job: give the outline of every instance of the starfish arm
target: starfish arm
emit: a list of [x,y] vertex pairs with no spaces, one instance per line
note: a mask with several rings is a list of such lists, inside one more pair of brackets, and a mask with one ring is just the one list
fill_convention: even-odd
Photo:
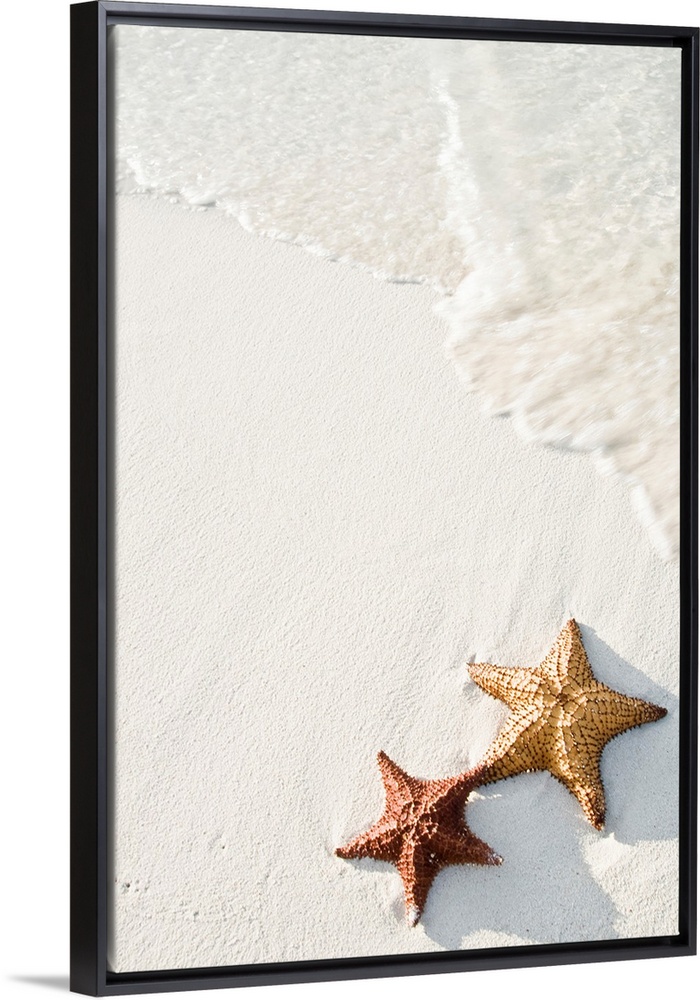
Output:
[[353,859],[369,857],[378,860],[397,864],[401,853],[401,838],[383,816],[371,829],[360,835],[342,847],[337,848],[335,852],[337,856],[346,859]]
[[470,675],[477,685],[490,695],[504,702],[511,710],[516,711],[523,708],[531,702],[533,690],[537,687],[538,681],[531,670],[517,667],[504,667],[496,664],[480,663],[471,663],[468,668]]
[[577,726],[563,729],[553,747],[549,769],[552,774],[561,781],[578,800],[588,820],[598,829],[602,829],[605,819],[605,793],[600,771],[600,756],[602,748],[597,741],[584,740]]
[[585,716],[586,728],[599,731],[604,740],[603,745],[616,736],[632,728],[663,718],[667,713],[666,709],[641,699],[625,696],[599,683],[588,694]]
[[538,669],[538,673],[553,680],[562,685],[572,682],[578,687],[586,686],[594,681],[593,674],[583,645],[579,628],[575,620],[571,618],[562,629],[549,652]]
[[438,858],[429,847],[418,841],[407,838],[397,865],[403,883],[407,916],[413,927],[418,921],[423,911],[430,888],[436,876],[443,866]]
[[410,801],[415,791],[416,780],[412,778],[382,751],[377,754],[377,760],[385,789],[388,811],[394,803]]
[[470,864],[485,865],[498,865],[502,864],[502,858],[485,842],[476,836],[465,824],[461,830],[439,831],[430,844],[442,863],[441,866]]
[[504,778],[528,771],[544,770],[548,769],[548,757],[545,727],[545,720],[538,705],[531,705],[528,709],[512,714],[480,762],[484,770],[480,783],[486,784]]

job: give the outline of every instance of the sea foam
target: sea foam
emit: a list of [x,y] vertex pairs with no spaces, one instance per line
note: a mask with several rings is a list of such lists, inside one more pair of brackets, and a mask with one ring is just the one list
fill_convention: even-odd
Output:
[[601,470],[626,477],[638,511],[662,557],[671,559],[678,547],[679,433],[679,248],[680,54],[676,49],[380,37],[121,25],[111,29],[110,50],[114,60],[116,190],[121,193],[154,192],[194,206],[223,208],[248,229],[369,270],[385,280],[428,283],[442,294],[441,311],[451,330],[446,348],[460,375],[494,413],[508,414],[526,439],[591,452]]

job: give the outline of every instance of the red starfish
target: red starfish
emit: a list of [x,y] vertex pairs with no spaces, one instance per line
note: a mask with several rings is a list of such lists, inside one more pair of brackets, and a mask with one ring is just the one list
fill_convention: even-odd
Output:
[[408,920],[413,927],[420,918],[433,880],[442,868],[457,864],[501,865],[502,860],[487,844],[474,835],[465,822],[464,810],[469,793],[482,782],[482,773],[480,767],[447,779],[421,780],[410,776],[381,751],[377,757],[386,793],[385,813],[370,829],[336,851],[336,855],[347,859],[369,857],[395,864],[403,881]]

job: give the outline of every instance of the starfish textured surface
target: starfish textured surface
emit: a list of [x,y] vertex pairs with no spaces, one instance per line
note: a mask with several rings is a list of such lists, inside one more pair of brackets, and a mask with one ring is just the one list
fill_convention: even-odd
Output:
[[511,715],[483,759],[483,784],[528,771],[548,770],[574,794],[591,823],[600,830],[605,820],[605,796],[600,770],[600,759],[605,745],[613,738],[629,729],[665,717],[666,709],[640,699],[626,696],[597,681],[594,676],[575,620],[571,619],[564,626],[544,661],[535,668],[506,667],[482,663],[469,665],[470,675],[483,690],[506,703],[511,710]]
[[474,835],[465,822],[464,811],[468,794],[482,782],[481,770],[475,769],[451,778],[424,781],[410,776],[381,751],[377,758],[385,788],[386,802],[384,814],[370,829],[336,851],[337,856],[348,859],[368,857],[394,864],[402,877],[408,920],[414,926],[420,918],[433,880],[444,867],[460,864],[501,865],[502,860],[486,843]]

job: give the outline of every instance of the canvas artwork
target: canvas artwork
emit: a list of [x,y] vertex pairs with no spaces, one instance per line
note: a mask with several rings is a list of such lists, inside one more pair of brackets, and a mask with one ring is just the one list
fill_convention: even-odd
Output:
[[110,28],[112,140],[114,516],[112,833],[108,953],[111,972],[136,972],[678,935],[680,50],[675,48],[119,24]]

